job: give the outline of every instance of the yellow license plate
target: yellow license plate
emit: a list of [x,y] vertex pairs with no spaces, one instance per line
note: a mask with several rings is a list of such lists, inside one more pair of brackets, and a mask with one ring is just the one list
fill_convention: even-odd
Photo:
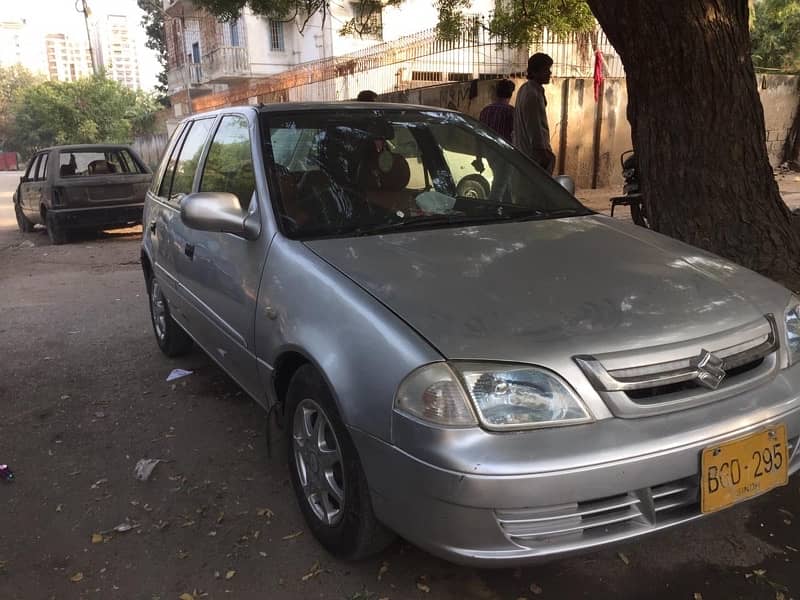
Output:
[[701,466],[701,509],[703,513],[710,513],[764,493],[778,486],[786,485],[788,481],[788,455],[786,426],[782,424],[737,440],[704,449],[702,453]]

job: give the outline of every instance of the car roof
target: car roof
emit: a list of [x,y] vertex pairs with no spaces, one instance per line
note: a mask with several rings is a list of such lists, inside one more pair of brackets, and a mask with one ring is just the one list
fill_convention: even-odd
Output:
[[257,108],[262,112],[312,111],[315,110],[329,110],[333,109],[344,110],[411,110],[434,111],[457,112],[450,109],[428,106],[401,103],[379,102],[349,101],[343,101],[341,102],[298,102],[280,103],[259,105]]
[[233,106],[187,116],[183,121],[199,118],[205,118],[236,111],[255,110],[262,113],[307,112],[330,110],[353,111],[386,110],[408,110],[446,112],[458,112],[451,109],[429,106],[399,103],[381,102],[347,101],[340,102],[291,102],[238,106]]
[[122,144],[77,144],[73,145],[69,145],[53,146],[41,149],[39,152],[56,150],[61,151],[92,151],[112,149],[125,149],[129,150],[132,148],[128,145]]

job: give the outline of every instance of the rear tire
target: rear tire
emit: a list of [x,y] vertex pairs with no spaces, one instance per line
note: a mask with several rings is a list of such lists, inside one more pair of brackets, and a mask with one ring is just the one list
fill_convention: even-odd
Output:
[[45,223],[49,239],[53,245],[60,245],[66,243],[68,240],[67,230],[48,212],[45,216]]
[[34,231],[34,223],[29,220],[24,214],[21,207],[18,202],[14,203],[15,210],[15,214],[19,230],[24,233],[30,233]]
[[172,318],[167,301],[162,292],[159,284],[154,275],[150,275],[148,283],[148,293],[152,325],[158,346],[167,357],[176,357],[186,354],[192,349],[193,343],[191,338]]
[[383,550],[395,536],[377,520],[373,512],[368,485],[355,447],[338,413],[335,403],[324,379],[311,365],[303,365],[293,375],[287,392],[285,412],[290,476],[301,511],[315,538],[334,556],[341,559],[358,560]]

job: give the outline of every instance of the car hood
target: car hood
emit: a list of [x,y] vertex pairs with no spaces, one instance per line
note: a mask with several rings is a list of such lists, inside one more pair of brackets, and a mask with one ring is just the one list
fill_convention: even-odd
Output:
[[385,235],[306,241],[310,249],[361,286],[420,333],[447,358],[537,361],[549,353],[588,354],[636,349],[686,341],[749,323],[770,311],[782,310],[789,295],[783,288],[743,268],[660,235],[601,216],[402,232]]

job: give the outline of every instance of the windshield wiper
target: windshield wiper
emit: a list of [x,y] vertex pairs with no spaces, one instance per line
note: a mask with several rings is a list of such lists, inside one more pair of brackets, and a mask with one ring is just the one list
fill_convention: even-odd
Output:
[[363,226],[352,231],[353,235],[362,236],[409,228],[430,226],[434,227],[443,226],[467,225],[483,223],[510,221],[543,220],[547,219],[581,215],[588,215],[592,213],[585,208],[566,208],[547,211],[535,208],[512,205],[504,205],[506,209],[513,208],[513,210],[507,210],[479,215],[449,214],[436,214],[420,215],[406,218],[400,221]]
[[582,207],[571,207],[549,210],[532,210],[531,215],[516,215],[515,218],[522,220],[540,220],[553,219],[572,216],[587,216],[593,214],[591,211]]
[[497,214],[485,215],[441,214],[432,214],[410,217],[400,221],[361,227],[353,231],[357,235],[368,235],[383,232],[419,226],[445,226],[480,223],[480,222],[509,220],[514,217],[510,215]]

